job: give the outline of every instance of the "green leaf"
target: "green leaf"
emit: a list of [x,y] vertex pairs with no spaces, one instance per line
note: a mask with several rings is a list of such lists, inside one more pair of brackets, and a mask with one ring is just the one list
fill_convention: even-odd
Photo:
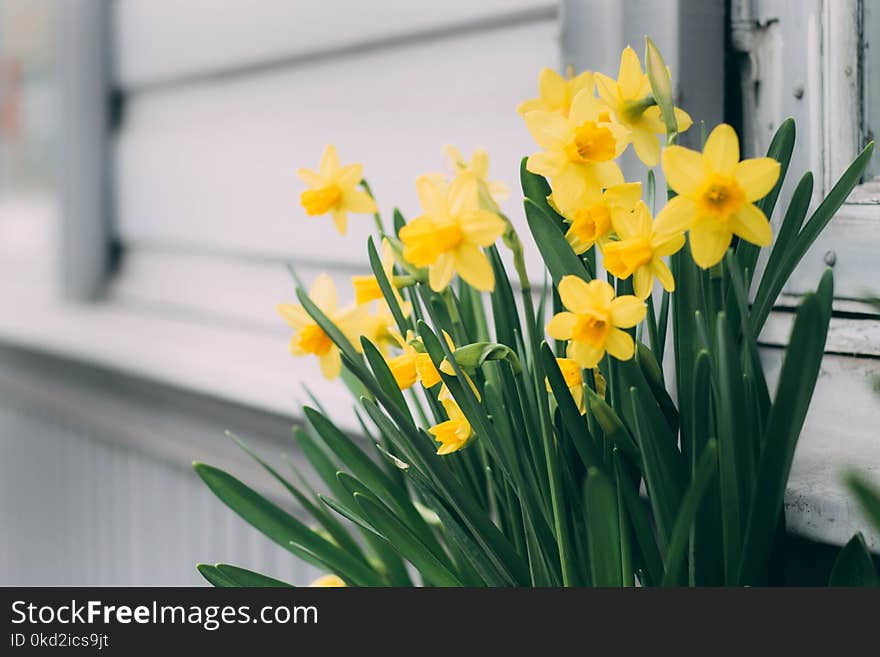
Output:
[[641,453],[647,489],[661,544],[665,549],[669,542],[673,526],[684,492],[684,474],[681,468],[680,455],[666,435],[659,431],[658,421],[666,423],[658,413],[651,415],[648,401],[635,386],[629,389],[632,410],[635,421],[635,432]]
[[738,571],[745,518],[754,481],[753,446],[752,440],[757,440],[747,432],[748,422],[744,416],[747,411],[738,351],[725,312],[720,312],[716,319],[716,384],[715,407],[717,411],[717,420],[719,461],[725,579],[728,584],[734,584]]
[[[774,136],[766,154],[780,163],[780,174],[776,184],[769,194],[757,203],[758,208],[763,212],[768,219],[772,216],[778,197],[784,183],[789,166],[795,142],[796,129],[794,120],[789,117],[781,123]],[[760,250],[760,247],[740,239],[736,248],[736,258],[742,270],[748,273],[748,287],[750,287],[755,270]]]
[[496,285],[490,297],[493,311],[495,335],[498,342],[511,346],[516,346],[516,334],[522,332],[520,321],[514,296],[507,273],[496,247],[492,246],[487,251],[493,269]]
[[585,466],[601,468],[602,464],[602,459],[587,429],[585,421],[581,415],[574,401],[550,347],[544,341],[541,348],[543,367],[557,403],[564,424]]
[[614,486],[610,480],[595,467],[590,467],[588,471],[584,489],[584,501],[588,530],[588,543],[593,586],[611,586],[618,587],[622,585],[621,554],[621,536],[618,518],[617,497]]
[[378,586],[382,584],[381,578],[372,570],[334,544],[315,533],[298,520],[263,497],[231,475],[215,467],[202,463],[195,463],[192,467],[217,497],[256,529],[278,544],[319,567],[328,568],[352,584],[360,586]]
[[385,359],[373,343],[365,336],[361,336],[361,347],[377,384],[402,413],[407,414],[412,422],[411,412],[402,393]]
[[771,288],[777,272],[780,268],[786,255],[791,252],[796,243],[797,237],[801,230],[812,198],[813,186],[813,177],[811,172],[807,172],[801,179],[793,193],[759,284],[750,318],[751,327],[762,327],[772,307],[774,300],[769,298]]
[[420,541],[416,534],[376,498],[368,494],[357,492],[353,496],[366,517],[386,538],[391,546],[428,578],[432,582],[440,586],[461,586],[459,579],[443,563],[433,551]]
[[675,586],[683,583],[685,558],[692,527],[694,523],[701,503],[717,470],[717,444],[715,440],[710,440],[701,454],[693,479],[682,500],[665,555],[663,586]]
[[624,465],[619,450],[614,450],[613,456],[616,479],[619,483],[618,487],[641,556],[642,564],[647,581],[640,582],[644,585],[656,585],[660,583],[663,571],[661,556],[657,545],[654,530],[648,517],[647,507],[639,494],[638,481],[633,482],[624,469]]
[[233,565],[225,564],[217,564],[216,569],[222,575],[235,582],[237,586],[252,588],[275,588],[280,587],[291,588],[294,586],[283,581]]
[[240,585],[223,574],[215,566],[207,564],[197,564],[197,570],[212,586],[220,588],[236,588]]
[[549,203],[548,198],[552,191],[548,182],[544,177],[529,171],[527,167],[528,157],[522,157],[520,164],[520,180],[524,199],[529,199],[540,209],[561,229],[563,225],[563,217],[557,213]]
[[404,316],[399,304],[393,288],[387,277],[383,264],[371,236],[368,239],[368,254],[371,268],[386,302],[396,323],[401,336],[406,336],[409,325]]
[[641,452],[635,440],[617,414],[606,401],[587,386],[586,391],[589,411],[596,421],[605,437],[613,443],[630,462],[642,469],[642,457]]
[[530,199],[525,199],[524,204],[527,221],[531,232],[554,282],[557,287],[564,276],[569,275],[577,276],[586,281],[592,278],[588,272],[582,260],[576,255],[567,241],[558,224],[551,219],[537,204]]
[[312,502],[309,498],[265,461],[242,440],[230,432],[225,433],[246,453],[260,465],[290,493],[311,516],[321,524],[339,546],[366,563],[366,560],[358,544],[338,521],[323,508]]
[[880,586],[880,579],[872,556],[861,533],[856,533],[852,538],[841,550],[833,566],[829,580],[829,587],[875,587]]
[[402,489],[360,448],[328,419],[317,411],[305,406],[303,411],[306,418],[323,439],[327,445],[352,472],[355,476],[359,478],[372,493],[392,504],[410,526],[422,539],[427,544],[433,548],[440,549],[430,529],[413,505],[407,491]]
[[672,431],[677,433],[679,424],[679,416],[678,411],[666,388],[661,368],[652,351],[640,341],[635,342],[636,347],[635,360],[641,369],[645,379]]
[[758,467],[755,489],[752,495],[739,572],[737,584],[752,584],[759,578],[767,562],[782,508],[785,490],[795,450],[819,374],[830,317],[832,297],[831,283],[832,277],[829,269],[823,277],[820,293],[807,294],[798,309],[779,379],[775,398],[769,417]]
[[875,531],[880,535],[880,490],[867,481],[864,477],[854,472],[849,472],[845,477],[845,483],[847,487],[856,499],[861,511],[869,522],[871,522]]
[[309,297],[303,288],[298,288],[296,292],[300,302],[307,313],[319,326],[335,345],[355,363],[360,365],[362,370],[362,361],[350,341],[342,332],[323,312]]

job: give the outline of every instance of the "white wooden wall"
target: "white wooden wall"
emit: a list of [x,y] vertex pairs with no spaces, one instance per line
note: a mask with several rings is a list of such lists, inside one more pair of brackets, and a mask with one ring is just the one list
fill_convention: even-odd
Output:
[[[419,210],[413,182],[418,174],[443,169],[442,146],[451,142],[467,152],[478,146],[490,150],[493,175],[516,188],[520,158],[535,148],[515,108],[519,101],[536,95],[538,70],[559,65],[556,3],[546,0],[443,1],[382,0],[377,2],[265,0],[259,3],[122,0],[116,4],[113,28],[117,65],[114,78],[125,98],[123,119],[115,137],[115,230],[126,251],[112,293],[118,301],[164,308],[175,313],[206,313],[215,320],[278,326],[273,307],[293,293],[283,263],[294,262],[309,277],[323,268],[337,274],[344,293],[351,294],[347,275],[366,266],[365,240],[373,224],[371,216],[351,216],[349,235],[339,238],[329,219],[307,217],[297,202],[302,185],[294,173],[299,166],[315,167],[325,143],[335,143],[344,161],[361,161],[388,222],[395,205],[410,217]],[[521,227],[521,204],[513,197],[507,209]]]

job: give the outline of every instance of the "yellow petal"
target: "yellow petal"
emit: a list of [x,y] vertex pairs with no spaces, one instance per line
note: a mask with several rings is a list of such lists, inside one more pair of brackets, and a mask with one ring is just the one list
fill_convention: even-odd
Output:
[[633,276],[633,287],[635,295],[638,299],[645,299],[651,294],[653,287],[653,273],[650,264],[635,269]]
[[403,390],[413,386],[418,378],[416,366],[416,357],[412,354],[403,354],[386,362],[399,388]]
[[654,222],[653,231],[657,234],[671,235],[684,232],[692,226],[697,215],[697,207],[691,199],[683,196],[676,196],[670,200],[657,216]]
[[346,582],[336,575],[328,574],[315,579],[309,586],[312,587],[346,587]]
[[572,98],[577,95],[577,93],[584,89],[587,89],[592,92],[594,85],[594,74],[590,71],[584,71],[568,81],[570,94]]
[[753,202],[764,197],[773,189],[780,175],[780,163],[769,157],[749,159],[740,162],[735,166],[734,177],[745,194],[748,201]]
[[636,325],[643,320],[646,314],[647,310],[645,303],[638,298],[632,295],[623,295],[612,300],[610,305],[611,313],[611,321],[614,326],[625,328],[630,328]]
[[628,360],[632,358],[634,354],[634,343],[632,338],[628,333],[616,328],[612,328],[609,332],[606,342],[606,349],[610,355],[620,360]]
[[362,179],[363,169],[363,164],[351,164],[343,167],[336,173],[336,184],[343,189],[352,188],[359,184]]
[[[641,116],[640,124],[648,130],[656,134],[664,134],[665,136],[666,128],[659,107],[655,105],[645,109]],[[678,117],[677,112],[675,117]]]
[[772,241],[772,232],[770,224],[763,212],[753,204],[747,202],[734,214],[730,218],[730,227],[734,234],[754,244],[764,247],[769,246]]
[[334,379],[340,375],[342,365],[340,352],[338,348],[334,346],[326,353],[318,358],[321,371],[324,377],[329,380]]
[[534,98],[522,102],[516,106],[516,110],[519,115],[523,117],[528,113],[534,111],[541,111],[547,109],[542,99],[538,98]]
[[674,107],[674,114],[676,121],[679,134],[680,133],[687,131],[691,126],[693,122],[692,119],[688,113],[679,107]]
[[[600,162],[591,166],[595,179],[602,188],[606,188],[622,185],[625,181],[621,169],[615,161],[609,161],[605,162]],[[619,142],[625,146],[625,141]]]
[[437,259],[429,268],[429,283],[432,290],[439,293],[447,288],[454,274],[454,259],[452,253],[446,252],[440,254]]
[[469,167],[471,171],[479,178],[485,179],[487,177],[489,169],[489,159],[488,152],[484,149],[476,149],[472,155],[471,161]]
[[347,231],[347,212],[343,209],[339,208],[332,211],[332,217],[336,228],[340,235],[345,235]]
[[477,290],[491,292],[494,288],[494,275],[493,270],[486,255],[474,244],[464,244],[456,249],[453,253],[455,268],[462,279]]
[[638,201],[641,199],[642,187],[640,182],[627,183],[611,186],[605,190],[603,197],[608,204],[628,211],[633,209]]
[[642,163],[649,167],[655,167],[658,163],[660,159],[660,141],[657,135],[645,127],[637,126],[632,129],[631,138],[635,151]]
[[314,322],[301,305],[287,304],[278,304],[276,308],[278,312],[287,323],[293,328],[298,331],[302,330],[306,326]]
[[591,309],[589,300],[592,295],[589,284],[578,276],[568,275],[563,277],[558,286],[558,291],[562,302],[566,309],[575,313],[583,314],[587,312]]
[[425,388],[431,388],[442,380],[438,371],[430,357],[427,353],[421,352],[416,354],[415,359],[415,364],[417,372],[422,384]]
[[654,258],[651,264],[651,267],[654,275],[666,291],[671,292],[675,291],[675,284],[673,276],[668,266],[659,258]]
[[297,175],[309,186],[313,188],[323,187],[327,182],[317,173],[307,168],[299,168],[297,171]]
[[565,154],[560,151],[543,151],[529,156],[527,163],[527,171],[550,178],[556,177],[565,166],[567,162]]
[[631,212],[616,212],[612,214],[612,221],[615,231],[621,239],[630,239],[638,237],[649,237],[652,230],[652,225],[650,212],[646,204],[639,200]]
[[679,194],[690,196],[696,194],[705,177],[705,171],[701,154],[695,151],[679,146],[673,145],[666,148],[662,154],[662,168],[669,186]]
[[690,231],[690,242],[692,255],[696,264],[705,270],[720,262],[731,242],[732,234],[728,228],[718,223],[712,218],[708,218],[694,225]]
[[620,101],[618,93],[618,87],[616,81],[609,77],[600,73],[596,73],[594,77],[597,89],[600,99],[612,109],[616,109]]
[[706,141],[703,151],[703,161],[713,171],[725,175],[732,175],[740,156],[738,137],[732,127],[726,124],[720,124],[711,132]]
[[372,198],[365,190],[354,189],[344,192],[342,202],[342,206],[348,211],[360,214],[371,214],[377,212],[377,206]]
[[556,340],[567,340],[571,338],[578,317],[574,313],[568,312],[561,312],[552,317],[548,323],[546,329],[548,335]]
[[587,121],[595,121],[598,119],[600,108],[598,101],[593,94],[591,89],[582,89],[573,97],[569,114],[569,121],[572,128],[577,127]]
[[506,228],[504,221],[496,213],[485,210],[478,209],[463,215],[460,219],[459,223],[467,241],[485,247],[492,245],[504,232]]
[[618,83],[625,99],[631,99],[636,98],[642,84],[644,74],[637,54],[631,47],[627,46],[623,51],[621,57],[618,78]]
[[425,214],[434,217],[445,215],[447,210],[446,199],[446,190],[444,186],[439,183],[435,176],[423,175],[416,180],[416,187],[420,202]]
[[327,273],[321,273],[314,281],[309,293],[310,299],[326,314],[330,314],[335,312],[338,304],[337,293],[333,280]]
[[684,246],[686,240],[683,233],[668,235],[655,233],[651,240],[652,248],[655,256],[667,256],[677,252]]
[[325,148],[322,154],[319,166],[319,174],[326,179],[332,179],[335,175],[340,166],[337,152],[335,148],[332,144],[328,144]]
[[463,174],[457,176],[450,185],[447,194],[447,200],[450,216],[457,217],[466,212],[477,209],[479,202],[479,192],[477,180],[473,175]]
[[567,347],[566,355],[577,362],[581,367],[590,369],[595,367],[599,363],[606,350],[580,341],[570,341]]
[[545,67],[541,71],[539,75],[539,93],[541,98],[547,105],[553,109],[561,109],[565,107],[569,100],[569,96],[568,83],[560,74],[553,70]]
[[534,111],[526,114],[524,118],[527,126],[533,138],[540,147],[549,150],[561,150],[567,142],[570,130],[568,121],[558,113],[542,111]]
[[586,195],[598,196],[601,192],[602,185],[598,182],[594,174],[595,167],[590,165],[583,166],[566,162],[553,178],[553,198],[559,206],[566,208],[575,206],[578,200]]

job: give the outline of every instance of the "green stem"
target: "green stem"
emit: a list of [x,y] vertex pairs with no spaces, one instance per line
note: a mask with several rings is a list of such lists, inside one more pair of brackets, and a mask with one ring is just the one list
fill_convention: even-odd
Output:
[[[386,233],[381,216],[378,210],[373,215],[375,224],[380,237],[385,237]],[[368,194],[375,202],[376,199],[370,186],[366,179],[361,178],[360,184]]]
[[531,366],[537,392],[536,397],[539,409],[540,425],[550,487],[552,509],[563,581],[563,585],[567,587],[572,586],[574,581],[574,565],[568,548],[570,541],[566,514],[563,504],[563,493],[558,450],[550,421],[547,396],[543,391],[543,372],[540,366],[539,352],[541,339],[538,329],[531,289],[531,284],[526,269],[523,246],[515,230],[507,219],[509,227],[504,240],[513,253],[514,265],[520,284],[531,354]]

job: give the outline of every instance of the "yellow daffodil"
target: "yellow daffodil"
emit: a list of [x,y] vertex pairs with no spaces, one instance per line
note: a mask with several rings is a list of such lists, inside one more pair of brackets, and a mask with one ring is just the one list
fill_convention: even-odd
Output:
[[[555,358],[568,388],[581,415],[586,414],[586,405],[585,400],[581,366],[575,360],[568,358]],[[549,382],[545,379],[547,392],[553,392]]]
[[[658,164],[660,156],[660,139],[658,135],[665,134],[665,126],[658,107],[651,96],[652,92],[648,76],[644,73],[637,54],[631,47],[627,47],[622,53],[617,81],[600,73],[595,74],[596,86],[600,98],[610,112],[613,119],[630,130],[630,139],[639,158],[646,166],[653,167]],[[686,131],[692,124],[691,116],[676,106],[674,110],[679,133]]]
[[[290,343],[290,350],[293,355],[300,356],[311,354],[318,357],[321,370],[325,378],[332,379],[337,377],[341,370],[341,356],[338,348],[316,322],[312,319],[301,305],[293,304],[279,304],[277,308],[279,313],[295,331]],[[309,297],[328,318],[337,326],[356,348],[359,348],[359,337],[363,331],[367,317],[367,309],[363,305],[341,310],[338,307],[337,292],[332,279],[326,274],[321,274],[316,279],[309,293]]]
[[[406,339],[402,338],[398,333],[392,333],[398,346],[402,349],[403,353],[386,361],[400,389],[407,389],[420,380],[424,388],[431,388],[442,380],[429,355],[412,331],[407,331]],[[455,349],[451,337],[444,330],[443,335],[451,350]]]
[[655,229],[666,234],[690,229],[690,245],[694,260],[701,268],[709,268],[721,261],[734,235],[759,246],[768,246],[772,240],[772,231],[768,219],[754,203],[768,194],[773,188],[779,176],[780,166],[776,160],[766,157],[740,161],[739,141],[735,132],[729,125],[723,124],[716,127],[707,139],[702,153],[678,146],[669,146],[663,151],[662,164],[667,183],[679,195],[670,200],[658,216],[655,223]]
[[361,164],[351,164],[341,167],[336,149],[333,145],[327,145],[322,155],[317,172],[304,168],[298,170],[299,177],[308,185],[308,189],[301,194],[301,205],[311,217],[331,213],[338,232],[343,235],[347,232],[347,212],[360,213],[375,213],[377,209],[374,199],[364,190],[357,188],[361,181],[363,168]]
[[316,579],[308,586],[313,587],[347,587],[347,585],[343,579],[336,575],[332,574],[327,574]]
[[587,89],[591,94],[594,86],[593,74],[589,71],[584,71],[576,76],[572,75],[573,71],[569,69],[567,78],[548,68],[543,68],[539,75],[539,97],[524,101],[517,106],[517,112],[522,116],[531,111],[540,111],[555,112],[564,116],[568,115],[573,98],[582,90]]
[[[377,300],[387,308],[381,289],[375,275],[352,276],[352,283],[355,294],[355,300],[357,304],[364,304]],[[411,304],[403,299],[394,283],[394,268],[395,260],[393,248],[387,238],[383,238],[381,260],[386,277],[391,285],[395,298],[405,318],[411,313]]]
[[607,244],[604,250],[604,264],[606,269],[620,280],[633,276],[633,288],[636,296],[640,299],[646,299],[651,293],[655,276],[666,291],[673,292],[675,286],[671,271],[661,258],[672,254],[681,249],[685,242],[684,234],[680,232],[670,234],[658,233],[652,221],[650,211],[644,202],[639,201],[632,213],[619,213],[614,219],[614,229],[620,239]]
[[565,276],[558,285],[558,291],[562,302],[567,311],[556,314],[547,325],[547,332],[553,339],[568,340],[567,356],[584,368],[593,368],[599,363],[606,351],[612,356],[620,360],[627,360],[633,357],[634,345],[632,337],[621,329],[635,327],[644,317],[647,311],[644,302],[631,295],[616,297],[611,285],[601,280],[593,280],[588,283],[576,276]]
[[613,186],[597,194],[591,189],[585,189],[583,194],[568,206],[562,206],[556,202],[553,194],[549,197],[549,201],[570,224],[565,236],[572,249],[578,254],[584,253],[596,243],[601,250],[610,238],[613,228],[615,216],[631,212],[641,197],[641,182]]
[[524,116],[528,129],[539,146],[544,150],[529,157],[526,165],[530,172],[542,175],[551,179],[554,197],[561,206],[571,206],[585,193],[597,194],[601,189],[621,184],[625,181],[620,169],[614,160],[626,147],[629,131],[621,125],[607,120],[607,116],[600,116],[603,109],[590,89],[581,89],[573,99],[568,118],[557,113],[545,111],[529,111]]
[[473,437],[472,427],[458,405],[449,395],[440,400],[443,405],[449,419],[432,427],[428,431],[440,445],[437,451],[437,455],[446,455],[462,449]]
[[383,300],[378,300],[375,304],[373,312],[366,315],[362,320],[361,334],[374,344],[383,356],[387,355],[389,347],[397,346],[398,342],[396,337],[395,320],[387,303]]
[[480,207],[476,180],[470,176],[459,176],[448,187],[433,176],[421,176],[417,182],[417,189],[424,213],[401,228],[399,235],[403,245],[403,257],[417,267],[428,267],[430,288],[438,292],[446,289],[456,271],[466,283],[479,290],[488,291],[494,290],[494,274],[489,260],[480,248],[492,245],[505,231],[506,224],[497,214]]
[[481,200],[488,200],[483,198],[483,193],[487,194],[492,203],[483,203],[485,208],[491,210],[496,209],[498,204],[508,198],[510,191],[506,185],[498,181],[492,181],[488,180],[489,168],[489,159],[488,152],[484,149],[478,149],[473,152],[470,162],[466,162],[460,151],[455,146],[447,145],[444,149],[444,153],[451,161],[457,175],[472,176],[477,180]]

